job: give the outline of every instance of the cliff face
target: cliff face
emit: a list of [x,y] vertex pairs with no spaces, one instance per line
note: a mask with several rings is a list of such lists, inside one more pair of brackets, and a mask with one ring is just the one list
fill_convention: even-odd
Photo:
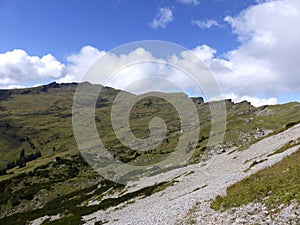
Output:
[[195,104],[200,104],[198,105],[203,104],[204,104],[204,100],[203,97],[193,97],[191,98]]

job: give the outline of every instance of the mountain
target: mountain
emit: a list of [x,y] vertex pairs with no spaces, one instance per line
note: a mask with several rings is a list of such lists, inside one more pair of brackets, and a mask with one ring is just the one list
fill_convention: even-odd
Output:
[[[257,145],[261,148],[270,141],[274,146],[265,153],[268,157],[249,158],[250,153],[244,158],[243,165],[247,166],[245,174],[251,175],[251,171],[259,172],[255,165],[261,166],[274,158],[276,162],[282,159],[277,157],[287,153],[289,149],[299,147],[299,138],[285,139],[281,142],[274,138],[281,138],[284,132],[293,132],[300,120],[300,104],[296,102],[278,105],[255,107],[248,102],[233,103],[230,99],[223,102],[204,102],[202,97],[189,99],[184,93],[163,93],[137,96],[130,93],[108,87],[86,83],[58,84],[54,83],[33,88],[10,90],[0,90],[0,172],[0,186],[2,191],[0,195],[0,224],[22,224],[44,217],[43,224],[81,224],[84,215],[90,215],[99,210],[121,209],[137,202],[144,196],[152,198],[158,194],[176,187],[176,183],[186,184],[184,173],[196,176],[200,164],[204,168],[213,162],[214,157],[220,157],[224,160],[225,156],[236,157]],[[84,86],[88,90],[101,89],[100,95],[96,97],[94,119],[98,133],[104,146],[114,158],[131,165],[148,167],[171,156],[181,137],[199,127],[200,133],[196,142],[189,143],[194,150],[188,161],[158,170],[150,169],[144,175],[154,179],[163,171],[166,178],[155,182],[138,183],[139,189],[128,184],[116,183],[106,179],[98,173],[83,159],[87,156],[95,161],[107,160],[98,157],[97,151],[90,148],[85,152],[79,150],[74,135],[71,116],[78,112],[71,107],[84,108],[88,102],[88,97],[73,101],[78,86]],[[121,101],[134,103],[128,119],[131,131],[138,139],[148,138],[152,134],[149,127],[155,117],[162,118],[166,125],[166,135],[155,149],[145,151],[133,150],[127,146],[116,136],[111,119],[111,113],[117,96],[122,96]],[[209,145],[210,137],[220,136],[217,129],[212,132],[213,123],[211,111],[226,115],[226,127],[223,142],[216,145]],[[179,107],[186,108],[185,102],[192,101],[199,119],[199,124],[181,123],[182,118],[189,122],[189,113],[179,116],[178,109],[165,99],[178,102]],[[226,198],[218,197],[212,206],[215,210],[231,206]],[[136,182],[141,174],[137,171],[131,171],[123,176]],[[126,111],[121,108],[117,108],[117,122]],[[99,214],[98,225],[108,219]],[[89,129],[89,126],[82,128],[82,138]],[[129,132],[120,125],[121,134]],[[278,172],[288,168],[291,164],[287,163]],[[223,103],[226,110],[219,111]],[[175,172],[182,176],[176,179]],[[198,191],[206,189],[203,185]],[[184,146],[188,152],[190,146]],[[179,191],[187,197],[187,193]],[[56,215],[59,220],[54,220]]]

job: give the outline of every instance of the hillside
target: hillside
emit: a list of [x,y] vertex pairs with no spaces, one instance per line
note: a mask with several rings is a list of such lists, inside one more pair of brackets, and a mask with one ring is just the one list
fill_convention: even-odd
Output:
[[[64,84],[51,83],[40,87],[15,90],[0,90],[0,169],[6,173],[0,176],[1,202],[0,224],[24,224],[29,221],[44,217],[40,223],[47,224],[81,224],[82,217],[86,214],[85,221],[113,221],[113,218],[120,218],[125,214],[124,221],[131,218],[129,211],[138,209],[144,198],[148,201],[157,201],[157,195],[166,196],[157,207],[184,207],[172,216],[177,220],[181,218],[207,193],[211,193],[208,199],[213,198],[231,184],[281,160],[285,154],[290,154],[297,151],[299,146],[299,136],[300,106],[297,102],[271,106],[254,107],[248,102],[234,103],[230,100],[226,100],[226,130],[223,143],[217,146],[207,146],[211,130],[211,121],[210,108],[212,104],[218,107],[218,102],[212,103],[204,103],[201,97],[192,99],[198,112],[200,123],[200,135],[194,153],[188,164],[176,169],[171,167],[161,176],[154,171],[150,172],[151,177],[130,185],[117,184],[103,178],[86,163],[80,154],[74,137],[72,123],[72,108],[74,96],[78,83]],[[122,144],[115,135],[110,119],[110,115],[114,99],[121,92],[128,98],[136,98],[135,95],[110,88],[105,86],[96,101],[95,119],[98,132],[106,148],[119,160],[134,165],[150,165],[167,157],[174,151],[181,133],[180,119],[174,107],[163,99],[152,97],[143,98],[135,104],[130,114],[129,122],[133,133],[140,139],[150,136],[148,125],[152,118],[161,117],[167,125],[167,136],[155,150],[147,151],[133,151]],[[237,166],[238,171],[227,171],[229,181],[224,179],[224,185],[219,184],[218,189],[213,188],[209,182],[195,181],[204,170],[216,175],[219,170],[211,171],[226,161],[226,157],[234,162],[228,164]],[[229,208],[237,205],[224,197],[218,197],[213,207],[217,209]],[[190,202],[186,205],[182,205],[169,199],[175,198]],[[230,179],[231,173],[242,173],[237,179]],[[257,196],[252,196],[250,201],[242,201],[241,204],[246,204],[255,200]],[[185,94],[169,93],[168,95],[179,95],[183,98],[188,98]],[[104,217],[102,213],[93,215],[96,211],[107,210]],[[100,86],[85,83],[89,88],[99,88]],[[155,216],[159,213],[154,209],[149,215]],[[139,220],[133,216],[134,221],[140,221],[147,219],[142,216]],[[296,199],[296,193],[289,200]],[[56,217],[61,219],[50,222]],[[284,170],[291,165],[284,165]],[[236,159],[241,157],[236,165]],[[135,174],[126,174],[133,177]],[[61,207],[57,208],[58,203]]]

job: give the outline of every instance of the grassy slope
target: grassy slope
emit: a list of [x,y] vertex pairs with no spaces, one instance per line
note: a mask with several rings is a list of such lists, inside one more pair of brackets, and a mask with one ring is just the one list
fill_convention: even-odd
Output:
[[241,181],[236,183],[227,189],[227,195],[223,197],[219,196],[211,203],[211,208],[218,210],[223,210],[231,207],[235,207],[255,201],[260,201],[267,204],[270,207],[278,206],[283,203],[288,204],[293,198],[299,202],[300,202],[300,148],[299,151],[287,157],[280,162],[253,175]]
[[[65,154],[78,152],[72,129],[72,104],[76,85],[71,84],[58,87],[49,86],[46,92],[40,87],[32,89],[22,90],[13,90],[9,96],[4,99],[0,100],[0,168],[4,166],[9,161],[17,159],[22,149],[28,154],[40,149],[43,157],[39,160],[51,161],[56,154]],[[290,103],[285,105],[271,106],[256,109],[247,102],[236,104],[227,101],[227,129],[223,145],[228,147],[244,145],[252,141],[258,129],[263,130],[277,130],[283,128],[288,122],[299,121],[299,103]],[[167,125],[168,129],[167,137],[156,151],[150,152],[151,156],[141,151],[135,163],[145,163],[145,160],[149,164],[160,159],[165,154],[173,151],[178,141],[180,126],[180,120],[176,111],[172,105],[161,99],[155,98],[150,99],[151,103],[149,105],[149,98],[145,98],[136,103],[133,108],[130,115],[130,124],[132,131],[137,137],[142,138],[149,136],[149,132],[148,125],[152,118],[157,117],[163,118]],[[114,134],[110,120],[110,112],[113,101],[118,91],[108,88],[106,92],[100,95],[98,101],[96,111],[96,121],[99,133],[105,145],[111,150],[113,154],[117,154],[125,161],[136,159],[137,155],[125,146],[121,144]],[[210,111],[209,104],[205,104],[197,105],[201,127],[200,140],[194,155],[196,159],[200,160],[210,132]]]
[[[69,225],[82,224],[81,216],[89,214],[98,210],[103,209],[125,203],[137,197],[145,197],[162,190],[175,183],[174,181],[158,183],[134,192],[124,194],[118,197],[111,197],[102,199],[105,194],[123,191],[124,185],[114,183],[102,178],[87,165],[80,156],[75,155],[71,157],[64,158],[59,163],[53,162],[37,168],[32,172],[20,175],[8,180],[0,182],[1,191],[0,196],[1,211],[0,216],[0,224],[5,224],[22,225],[29,221],[48,215],[49,216],[60,214],[63,218],[55,222],[46,221],[45,224],[71,224]],[[89,200],[98,200],[99,204],[88,206]],[[6,208],[11,208],[15,211],[7,211]]]
[[26,168],[18,169],[16,168],[11,170],[14,174],[0,177],[0,180],[5,179],[24,172],[32,170],[36,167],[47,163],[53,160],[54,155],[64,155],[78,152],[74,137],[72,133],[71,118],[71,108],[74,91],[54,89],[47,92],[33,91],[27,94],[12,94],[10,98],[0,102],[0,105],[6,110],[0,112],[0,124],[7,124],[0,128],[0,159],[0,165],[4,166],[8,162],[15,160],[19,157],[21,150],[24,149],[27,155],[38,150],[42,152],[42,158],[36,160],[27,164]]

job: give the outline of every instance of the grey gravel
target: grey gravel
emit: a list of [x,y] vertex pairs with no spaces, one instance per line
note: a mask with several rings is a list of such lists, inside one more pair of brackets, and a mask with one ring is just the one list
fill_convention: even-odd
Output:
[[[260,170],[280,161],[286,156],[291,154],[299,149],[299,145],[291,148],[282,153],[268,157],[267,155],[277,150],[291,140],[297,140],[300,136],[300,125],[297,125],[283,132],[264,139],[250,146],[247,150],[240,152],[235,152],[231,154],[225,153],[215,156],[205,162],[194,165],[190,165],[181,169],[177,169],[152,177],[140,179],[139,181],[128,184],[128,192],[134,191],[144,187],[152,185],[156,182],[169,181],[175,178],[178,182],[164,190],[145,198],[138,199],[132,204],[125,205],[121,208],[112,207],[104,211],[98,211],[83,217],[86,225],[94,224],[97,221],[107,221],[107,224],[136,224],[140,225],[145,224],[187,224],[193,222],[197,224],[297,224],[300,215],[298,206],[294,203],[288,206],[283,206],[279,213],[269,212],[265,206],[258,203],[253,203],[234,210],[236,212],[216,212],[209,207],[209,202],[218,195],[224,195],[227,187]],[[246,172],[245,172],[254,161],[258,161],[266,159],[267,160],[252,167]]]

